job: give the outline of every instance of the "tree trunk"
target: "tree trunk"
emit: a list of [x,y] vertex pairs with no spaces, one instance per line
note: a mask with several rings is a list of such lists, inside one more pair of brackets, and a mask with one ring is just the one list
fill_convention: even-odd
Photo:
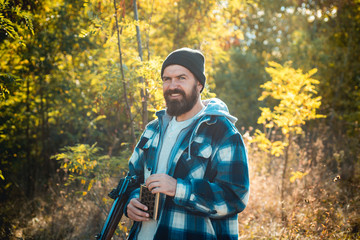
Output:
[[130,121],[130,123],[131,139],[134,146],[136,145],[136,140],[134,128],[134,122],[133,117],[131,112],[131,108],[129,103],[127,93],[127,88],[124,73],[122,59],[122,55],[120,37],[120,31],[118,22],[117,11],[116,0],[113,1],[114,5],[115,17],[117,34],[118,42],[119,60],[121,75],[122,80],[123,84],[123,90],[124,92],[123,97],[126,104],[126,107]]
[[149,18],[148,17],[149,21],[148,28],[146,36],[146,41],[147,57],[148,61],[150,61],[150,55],[151,57],[150,48],[150,31],[152,22],[152,18],[154,6],[154,0],[152,2],[151,12]]
[[33,162],[31,158],[31,149],[30,128],[30,83],[29,76],[26,81],[26,164],[24,164],[25,169],[23,171],[25,176],[26,191],[25,189],[26,196],[30,199],[32,198],[34,190],[34,186],[32,176],[33,166]]
[[[147,86],[147,84],[143,77],[139,77],[142,88],[140,89],[140,93],[142,104],[142,128],[145,129],[145,127],[148,122],[148,118],[147,103],[148,95],[146,90]],[[142,45],[141,40],[141,36],[140,29],[138,25],[136,25],[137,41],[138,47],[138,51],[141,62],[143,61]],[[138,16],[137,5],[136,0],[133,0],[134,18],[137,21],[139,21]]]
[[286,177],[287,169],[289,158],[289,151],[291,144],[292,140],[292,136],[293,135],[289,134],[288,141],[288,145],[285,150],[284,159],[284,165],[282,174],[281,185],[281,200],[280,198],[281,206],[281,215],[283,223],[287,224],[287,217],[285,209],[285,193]]

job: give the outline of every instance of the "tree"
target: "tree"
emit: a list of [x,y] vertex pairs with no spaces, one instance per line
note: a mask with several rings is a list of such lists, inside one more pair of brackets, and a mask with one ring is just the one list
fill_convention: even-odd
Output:
[[239,128],[244,127],[248,128],[251,127],[256,127],[256,122],[260,112],[259,108],[261,105],[257,98],[261,95],[261,90],[259,87],[265,80],[265,71],[260,61],[256,56],[249,52],[243,52],[238,48],[233,48],[230,52],[230,60],[219,64],[217,72],[214,77],[216,84],[216,89],[213,89],[217,95],[226,102],[231,113],[238,118],[237,124]]
[[[258,124],[263,124],[264,128],[264,132],[257,130],[254,140],[265,145],[264,149],[271,152],[271,154],[278,157],[283,156],[283,167],[281,181],[281,192],[282,214],[282,219],[286,221],[285,207],[284,198],[289,160],[289,152],[295,136],[303,133],[302,127],[308,121],[314,119],[324,117],[316,113],[321,104],[321,96],[316,96],[317,92],[315,86],[320,82],[312,77],[317,71],[315,68],[304,74],[301,69],[296,69],[291,68],[291,62],[286,63],[284,66],[274,62],[269,62],[269,67],[266,68],[266,72],[271,76],[271,80],[260,86],[264,89],[259,100],[262,101],[267,98],[270,97],[278,101],[278,104],[272,108],[261,108],[261,115],[258,120]],[[275,141],[272,134],[280,134],[281,138]],[[264,142],[267,138],[269,140]]]

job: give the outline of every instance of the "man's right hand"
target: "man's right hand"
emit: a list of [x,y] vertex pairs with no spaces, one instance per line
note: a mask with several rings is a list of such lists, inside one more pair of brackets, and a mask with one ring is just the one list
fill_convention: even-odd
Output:
[[149,215],[146,211],[148,210],[148,208],[140,202],[138,198],[132,198],[127,206],[127,216],[131,219],[138,222],[142,221],[146,221],[150,220]]

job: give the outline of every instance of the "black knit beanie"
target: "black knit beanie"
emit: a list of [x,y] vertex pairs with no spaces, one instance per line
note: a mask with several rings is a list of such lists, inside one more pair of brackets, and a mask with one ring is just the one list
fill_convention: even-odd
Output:
[[162,65],[161,72],[161,78],[163,75],[164,70],[167,66],[172,65],[180,65],[186,68],[193,73],[196,78],[203,86],[202,91],[205,85],[206,80],[205,73],[205,59],[203,55],[200,51],[188,48],[181,48],[170,53],[165,60]]

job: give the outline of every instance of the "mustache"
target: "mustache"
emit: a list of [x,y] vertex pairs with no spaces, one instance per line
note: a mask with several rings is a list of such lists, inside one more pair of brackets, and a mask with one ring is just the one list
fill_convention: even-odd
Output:
[[185,96],[185,92],[179,89],[174,89],[172,90],[167,90],[164,94],[165,98],[166,97],[172,94],[182,94],[180,95]]

